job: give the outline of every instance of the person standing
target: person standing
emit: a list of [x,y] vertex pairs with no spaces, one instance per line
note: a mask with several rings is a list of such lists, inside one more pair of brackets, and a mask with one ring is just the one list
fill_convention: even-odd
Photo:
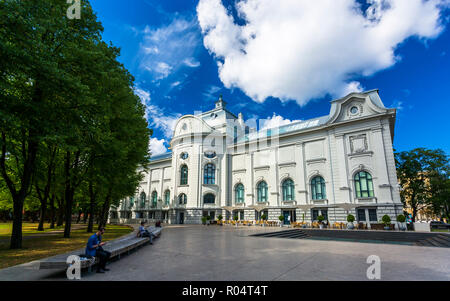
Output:
[[102,227],[99,227],[98,231],[89,238],[87,244],[85,252],[87,256],[91,256],[99,258],[99,263],[97,267],[97,273],[103,273],[106,271],[110,270],[106,268],[106,264],[111,255],[111,252],[105,251],[102,247],[107,243],[102,241],[102,236],[106,230]]

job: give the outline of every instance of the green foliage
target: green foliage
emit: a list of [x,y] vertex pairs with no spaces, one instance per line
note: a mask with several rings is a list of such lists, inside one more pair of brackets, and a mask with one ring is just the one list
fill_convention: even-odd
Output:
[[[442,149],[431,150],[423,148],[418,148],[413,150],[396,153],[395,156],[398,179],[402,188],[400,192],[401,199],[404,204],[412,209],[413,213],[413,220],[414,222],[418,211],[422,209],[432,208],[441,215],[448,214],[449,205],[448,201],[448,183],[444,184],[449,178],[449,173],[450,167],[448,157]],[[447,200],[442,203],[445,198]]]
[[323,217],[325,216],[319,215],[317,218],[317,219],[319,222],[319,223],[323,222],[325,218]]
[[236,214],[233,218],[234,221],[237,221],[238,220],[238,216]]
[[202,224],[206,224],[207,219],[204,215],[201,219],[202,220]]
[[391,221],[391,219],[389,215],[384,215],[382,218],[382,223],[386,225],[386,226],[390,225]]
[[210,221],[211,220],[211,216],[206,216],[207,221]]
[[404,223],[406,221],[406,217],[402,214],[401,214],[397,216],[397,221],[401,223]]
[[266,214],[262,214],[261,217],[262,220],[267,220],[267,215]]
[[[133,195],[147,165],[149,157],[148,144],[152,133],[145,118],[145,108],[133,91],[133,78],[117,59],[121,53],[119,49],[102,41],[102,27],[88,1],[82,0],[82,19],[70,21],[66,16],[67,2],[58,0],[41,1],[0,1],[0,197],[0,209],[10,210],[16,204],[15,219],[21,221],[22,208],[35,211],[47,206],[43,200],[52,196],[61,201],[55,210],[63,209],[66,214],[65,236],[70,234],[70,217],[73,210],[94,213],[105,223],[109,207],[125,197]],[[15,223],[12,234],[17,248],[21,246],[21,231]],[[135,173],[139,166],[141,173]]]
[[347,217],[347,222],[352,223],[355,221],[355,216],[354,216],[351,214],[350,213]]
[[285,221],[284,220],[284,217],[285,216],[281,215],[278,217],[281,222]]
[[219,214],[218,219],[220,222],[223,218],[223,216],[221,215],[220,216]]

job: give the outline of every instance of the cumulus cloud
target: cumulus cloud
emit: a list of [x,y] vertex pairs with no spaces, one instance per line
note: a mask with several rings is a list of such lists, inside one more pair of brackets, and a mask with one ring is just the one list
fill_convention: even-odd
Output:
[[150,151],[152,156],[154,156],[166,153],[167,152],[167,148],[165,144],[166,142],[166,140],[164,139],[150,138],[150,146],[149,144]]
[[273,116],[265,119],[260,119],[259,121],[261,130],[281,127],[281,126],[301,121],[302,120],[290,120],[283,117],[274,113],[273,112]]
[[192,68],[200,66],[200,64],[195,58],[196,51],[201,43],[197,22],[195,19],[190,20],[182,17],[175,17],[170,24],[157,28],[153,28],[146,26],[142,33],[142,40],[138,57],[141,69],[150,73],[155,81],[164,79],[184,66]]
[[282,101],[296,100],[299,105],[305,105],[309,100],[329,95],[340,97],[351,91],[359,91],[363,88],[356,78],[369,76],[394,65],[400,58],[395,52],[398,45],[410,37],[416,37],[422,40],[436,38],[443,30],[444,26],[441,22],[441,13],[449,4],[450,0],[367,0],[364,5],[355,0],[282,0],[242,0],[236,2],[235,7],[240,20],[239,25],[220,0],[200,0],[197,9],[197,16],[203,35],[204,46],[216,57],[220,79],[227,88],[237,87],[257,102],[263,102],[268,97],[279,97]]

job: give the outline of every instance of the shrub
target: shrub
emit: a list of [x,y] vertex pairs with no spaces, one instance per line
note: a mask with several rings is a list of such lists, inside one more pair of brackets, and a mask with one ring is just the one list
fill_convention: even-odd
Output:
[[278,217],[281,222],[285,221],[284,220],[284,217],[285,216],[281,215]]
[[347,217],[347,222],[352,223],[355,221],[355,217],[351,214],[350,213]]
[[233,220],[236,221],[238,220],[238,216],[237,215],[233,217]]
[[391,221],[391,219],[388,215],[384,215],[382,218],[382,222],[386,225],[390,225]]
[[319,222],[319,223],[323,222],[325,218],[324,217],[323,215],[319,215],[317,218],[317,219]]
[[397,221],[401,223],[404,223],[406,221],[406,217],[402,214],[401,214],[397,216]]
[[209,222],[211,219],[211,217],[210,216],[206,216],[206,218]]
[[267,216],[264,214],[262,215],[261,216],[262,221],[263,220],[267,220]]
[[207,218],[206,217],[202,217],[201,219],[203,224],[206,224]]
[[220,222],[223,218],[223,216],[221,215],[220,216],[219,214],[218,219]]

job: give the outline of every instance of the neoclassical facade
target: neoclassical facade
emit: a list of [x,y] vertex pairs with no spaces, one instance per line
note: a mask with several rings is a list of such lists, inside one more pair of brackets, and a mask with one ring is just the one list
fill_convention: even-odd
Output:
[[330,222],[345,221],[348,214],[353,214],[357,221],[369,223],[380,221],[383,215],[388,214],[395,222],[395,216],[402,213],[392,145],[394,134],[396,110],[387,108],[383,104],[376,89],[368,92],[350,94],[332,102],[329,115],[269,129],[257,131],[245,123],[241,113],[237,116],[227,110],[225,101],[220,98],[211,111],[182,116],[177,122],[170,145],[171,153],[152,157],[148,171],[147,171],[134,196],[123,200],[118,208],[111,208],[111,221],[127,222],[132,219],[162,220],[168,223],[201,223],[201,216],[210,216],[214,220],[220,215],[229,220],[235,216],[242,220],[258,220],[263,213],[271,220],[277,221],[280,215],[285,216],[285,224],[294,221],[314,221],[321,214]]

